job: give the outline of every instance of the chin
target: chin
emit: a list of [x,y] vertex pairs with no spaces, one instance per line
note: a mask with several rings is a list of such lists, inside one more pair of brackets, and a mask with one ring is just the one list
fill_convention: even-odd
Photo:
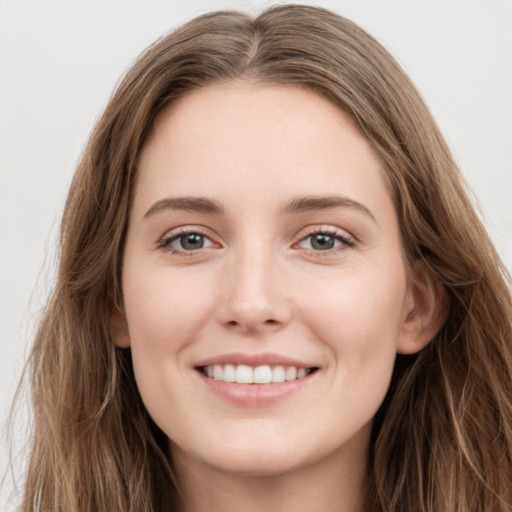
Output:
[[230,442],[214,443],[198,443],[191,450],[186,446],[180,446],[171,442],[171,452],[175,463],[188,465],[195,460],[195,464],[209,467],[215,471],[248,477],[269,477],[292,472],[301,467],[312,463],[305,454],[298,453],[295,447],[284,441],[275,439],[264,441],[260,438],[256,443],[249,440],[243,441],[230,438]]
[[206,462],[224,472],[243,477],[273,477],[292,472],[305,465],[305,463],[294,459],[289,455],[281,456],[274,454],[250,453],[246,453],[241,456],[226,458],[219,460],[212,459]]

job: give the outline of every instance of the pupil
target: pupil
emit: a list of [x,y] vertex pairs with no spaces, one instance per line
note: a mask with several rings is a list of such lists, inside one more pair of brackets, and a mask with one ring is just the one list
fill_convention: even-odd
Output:
[[202,248],[204,243],[202,235],[196,234],[188,234],[181,237],[181,244],[183,248],[189,250]]
[[329,235],[325,234],[318,234],[313,237],[311,244],[314,249],[321,250],[325,250],[330,249],[334,247],[335,241],[333,237]]

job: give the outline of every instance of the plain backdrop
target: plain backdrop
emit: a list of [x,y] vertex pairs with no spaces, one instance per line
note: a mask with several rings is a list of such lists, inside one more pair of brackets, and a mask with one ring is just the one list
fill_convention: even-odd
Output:
[[[182,0],[0,0],[0,424],[3,428],[40,311],[52,284],[56,263],[56,244],[59,219],[72,174],[89,133],[120,77],[143,49],[156,38],[198,14],[221,8],[241,9],[254,15],[273,1]],[[359,23],[386,46],[411,76],[433,112],[474,192],[486,224],[508,268],[512,266],[512,0],[317,0],[314,4],[329,8]],[[8,477],[0,494],[0,511],[15,510],[15,500],[9,500],[13,487]],[[28,421],[26,400],[22,400],[21,415],[15,427],[18,441],[23,441]],[[0,478],[6,469],[7,444],[3,439],[0,448]],[[17,442],[14,460],[16,471],[23,469],[23,456],[17,453],[23,443]]]

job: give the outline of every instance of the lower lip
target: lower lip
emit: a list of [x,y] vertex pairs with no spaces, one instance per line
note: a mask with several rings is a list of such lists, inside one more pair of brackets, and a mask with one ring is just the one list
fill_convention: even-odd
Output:
[[317,370],[300,379],[280,383],[258,384],[246,384],[230,383],[208,377],[199,371],[197,373],[209,390],[227,400],[238,405],[257,407],[272,404],[289,396],[298,392],[314,380],[319,371]]

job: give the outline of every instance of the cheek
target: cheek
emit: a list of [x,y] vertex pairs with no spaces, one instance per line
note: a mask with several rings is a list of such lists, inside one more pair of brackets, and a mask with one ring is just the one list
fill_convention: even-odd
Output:
[[198,283],[188,278],[181,279],[167,269],[156,272],[140,272],[141,265],[138,266],[139,272],[133,272],[131,267],[125,262],[125,273],[126,277],[123,281],[124,304],[129,330],[133,365],[136,382],[143,401],[150,415],[165,431],[174,432],[176,425],[186,417],[187,411],[179,408],[180,404],[193,402],[193,396],[187,397],[190,391],[184,384],[183,377],[189,369],[186,366],[189,360],[183,355],[187,353],[187,347],[195,341],[207,318],[211,309],[212,293],[198,293]]
[[176,350],[190,342],[193,338],[195,333],[200,330],[212,309],[212,300],[213,294],[208,280],[200,276],[177,275],[169,269],[153,273],[135,274],[127,267],[126,274],[131,277],[123,282],[125,308],[133,350],[149,351],[157,357],[162,352],[168,353],[170,349]]
[[351,372],[357,372],[361,375],[366,374],[369,367],[376,371],[379,365],[387,372],[386,364],[392,366],[396,352],[396,347],[402,323],[404,296],[406,288],[405,274],[394,269],[387,273],[366,268],[364,273],[354,269],[332,280],[328,287],[324,287],[316,293],[310,293],[305,300],[302,315],[320,340],[331,350],[335,359]]

